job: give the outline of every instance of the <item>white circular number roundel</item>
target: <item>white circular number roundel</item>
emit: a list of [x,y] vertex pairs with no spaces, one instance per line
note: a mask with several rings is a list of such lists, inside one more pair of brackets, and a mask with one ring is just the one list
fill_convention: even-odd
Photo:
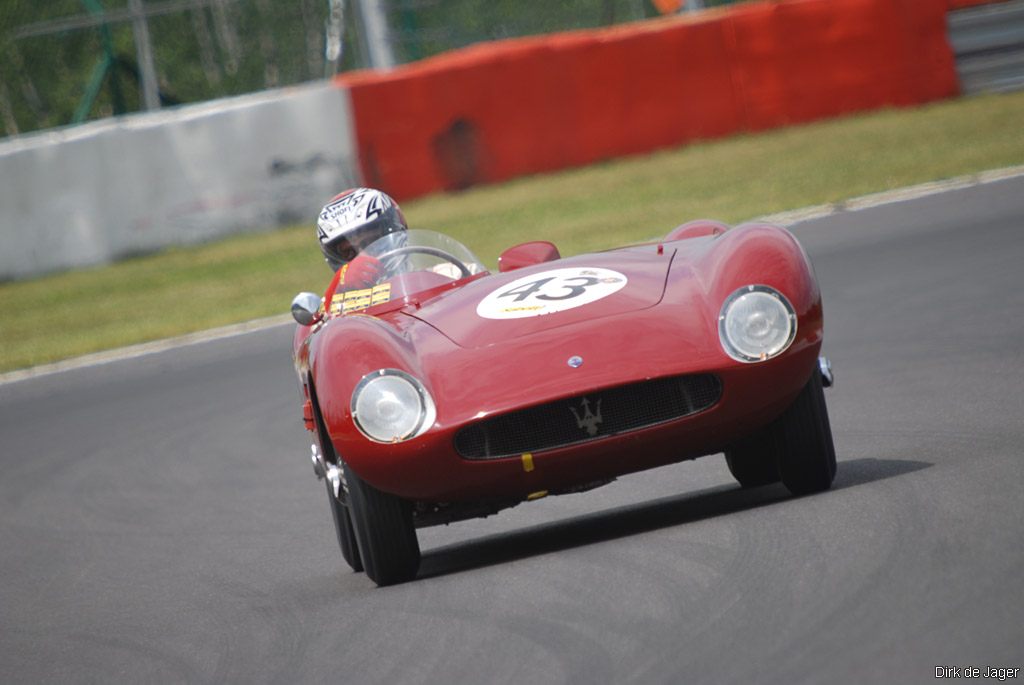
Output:
[[487,295],[477,306],[478,316],[491,319],[512,319],[538,316],[566,310],[597,301],[614,293],[626,285],[627,279],[625,275],[609,269],[586,267],[582,268],[565,268],[535,273],[507,284]]

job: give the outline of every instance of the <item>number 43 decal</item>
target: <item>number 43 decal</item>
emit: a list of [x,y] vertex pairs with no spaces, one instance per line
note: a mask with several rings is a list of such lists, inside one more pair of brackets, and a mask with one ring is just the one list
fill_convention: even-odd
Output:
[[552,270],[530,275],[507,284],[487,295],[477,307],[477,312],[481,317],[493,319],[510,319],[544,315],[573,308],[594,302],[614,293],[626,285],[627,279],[622,273],[606,269],[590,267]]

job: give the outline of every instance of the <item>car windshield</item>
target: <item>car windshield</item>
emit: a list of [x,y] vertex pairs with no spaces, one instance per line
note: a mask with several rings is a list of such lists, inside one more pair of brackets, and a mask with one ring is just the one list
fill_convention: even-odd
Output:
[[379,284],[371,289],[354,291],[345,293],[341,313],[348,313],[365,309],[371,306],[409,297],[419,293],[485,272],[486,269],[476,256],[458,241],[436,232],[424,230],[411,230],[392,233],[379,238],[361,252],[375,257],[381,261],[384,272],[380,278]]

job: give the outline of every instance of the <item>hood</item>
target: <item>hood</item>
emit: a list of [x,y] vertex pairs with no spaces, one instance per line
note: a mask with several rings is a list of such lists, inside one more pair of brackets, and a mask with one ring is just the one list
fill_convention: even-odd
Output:
[[661,301],[674,251],[669,248],[659,255],[657,246],[652,245],[562,259],[484,278],[432,300],[415,310],[405,310],[411,315],[435,328],[459,346],[469,349],[478,348],[569,325],[649,308]]

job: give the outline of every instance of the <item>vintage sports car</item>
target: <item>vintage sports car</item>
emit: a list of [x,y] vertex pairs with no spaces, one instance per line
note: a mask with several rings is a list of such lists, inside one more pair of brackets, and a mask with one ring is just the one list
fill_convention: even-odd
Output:
[[385,276],[375,287],[332,297],[326,312],[320,295],[301,292],[291,306],[298,323],[292,354],[303,392],[305,425],[313,434],[312,459],[315,473],[324,480],[342,554],[354,570],[363,570],[380,586],[414,579],[420,562],[417,528],[485,516],[542,496],[587,491],[629,473],[723,452],[732,475],[746,488],[781,481],[795,496],[829,489],[837,466],[822,387],[832,385],[831,365],[820,357],[823,303],[808,256],[790,233],[770,224],[747,224],[734,228],[712,221],[695,221],[676,228],[661,241],[561,259],[551,242],[532,242],[512,247],[500,256],[498,274],[489,273],[463,244],[437,233],[415,230],[386,235],[364,251],[382,260]]

